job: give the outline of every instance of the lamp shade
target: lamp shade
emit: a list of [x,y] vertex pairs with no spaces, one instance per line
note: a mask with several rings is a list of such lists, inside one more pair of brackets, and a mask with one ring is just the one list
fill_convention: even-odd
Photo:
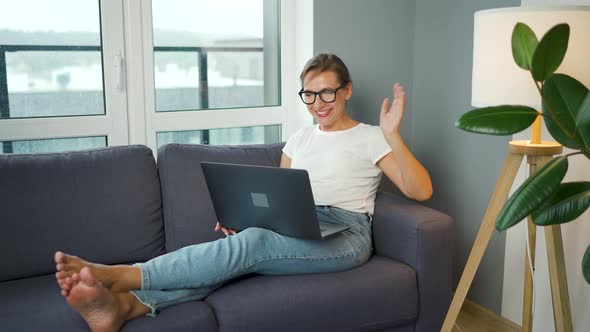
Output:
[[519,22],[525,23],[533,30],[539,40],[552,27],[561,23],[568,23],[570,27],[570,37],[566,55],[562,63],[556,72],[572,76],[590,88],[590,6],[561,6],[559,7],[516,7],[477,11],[474,16],[474,37],[472,83],[472,105],[476,107],[483,107],[504,104],[515,104],[531,106],[537,109],[541,109],[541,98],[530,73],[517,66],[512,55],[511,36],[515,25]]

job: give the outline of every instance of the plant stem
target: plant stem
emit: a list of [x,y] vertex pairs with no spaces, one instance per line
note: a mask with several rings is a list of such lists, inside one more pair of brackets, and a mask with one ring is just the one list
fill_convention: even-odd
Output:
[[540,95],[541,95],[541,96],[543,100],[543,95],[542,88],[537,81],[533,79],[534,82],[536,87],[537,87],[538,90]]

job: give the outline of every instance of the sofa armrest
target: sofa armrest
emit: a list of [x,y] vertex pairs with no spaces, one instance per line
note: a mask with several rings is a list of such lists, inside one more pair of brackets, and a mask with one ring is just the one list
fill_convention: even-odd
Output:
[[376,255],[387,257],[408,264],[416,271],[419,295],[419,316],[416,325],[416,331],[438,331],[441,327],[452,298],[452,263],[453,241],[453,221],[449,216],[398,195],[383,192],[379,192],[377,196],[373,224],[374,250]]

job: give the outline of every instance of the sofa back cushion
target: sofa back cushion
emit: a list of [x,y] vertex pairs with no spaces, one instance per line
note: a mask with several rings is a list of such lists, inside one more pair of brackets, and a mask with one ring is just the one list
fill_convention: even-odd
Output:
[[221,234],[214,231],[216,220],[215,214],[200,164],[203,161],[209,161],[269,166],[279,166],[282,152],[283,143],[277,144],[229,146],[174,144],[163,145],[158,151],[158,163],[161,182],[167,251],[172,251],[188,245],[210,241],[220,238]]
[[164,252],[163,226],[159,180],[152,151],[144,146],[126,146],[65,153],[21,155],[0,155],[0,230],[0,259],[3,263],[0,272],[0,281],[47,274],[55,272],[54,252],[58,250],[74,254],[86,259],[106,264],[125,263],[146,260]]

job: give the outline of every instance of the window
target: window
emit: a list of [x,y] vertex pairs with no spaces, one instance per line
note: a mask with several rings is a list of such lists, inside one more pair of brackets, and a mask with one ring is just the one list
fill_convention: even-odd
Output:
[[[99,11],[99,3],[95,1],[59,1],[55,3],[26,0],[12,3],[9,9],[0,11],[0,89],[3,103],[1,118],[18,118],[97,114],[104,114],[103,89]],[[76,11],[81,19],[76,21],[62,19],[66,7]],[[51,20],[39,20],[37,15],[56,18]]]
[[[109,0],[22,0],[0,3],[0,153],[55,151],[110,145],[144,144],[155,150],[160,144],[175,142],[198,142],[204,144],[239,144],[280,142],[300,126],[298,111],[296,69],[303,65],[296,62],[296,55],[304,54],[295,46],[293,13],[297,12],[295,2],[276,0],[153,0],[131,1]],[[310,0],[300,0],[297,4],[306,3],[305,16],[309,18]],[[310,51],[313,39],[304,38]]]
[[[153,111],[146,115],[146,134],[149,146],[159,146],[166,142],[212,144],[245,144],[249,142],[272,143],[281,141],[286,109],[282,99],[281,71],[280,22],[279,18],[281,11],[279,0],[254,0],[250,1],[230,0],[202,1],[188,0],[152,0],[151,12],[152,28],[144,40],[153,51],[153,57],[148,56],[143,70],[148,86],[145,90],[147,102],[153,101]],[[218,140],[214,139],[218,134],[226,138]],[[275,134],[268,134],[271,127]]]
[[234,0],[199,1],[191,0],[152,0],[154,65],[154,72],[156,95],[156,111],[161,112],[167,111],[274,106],[280,105],[280,86],[275,83],[280,82],[279,21],[279,0],[252,0],[248,1]]
[[0,3],[0,137],[2,153],[46,152],[67,149],[77,149],[104,146],[108,143],[126,144],[125,92],[117,91],[113,68],[117,60],[112,54],[120,52],[124,39],[111,31],[103,31],[101,25],[117,26],[116,22],[122,20],[122,9],[114,5],[115,1],[81,0],[23,0]]

